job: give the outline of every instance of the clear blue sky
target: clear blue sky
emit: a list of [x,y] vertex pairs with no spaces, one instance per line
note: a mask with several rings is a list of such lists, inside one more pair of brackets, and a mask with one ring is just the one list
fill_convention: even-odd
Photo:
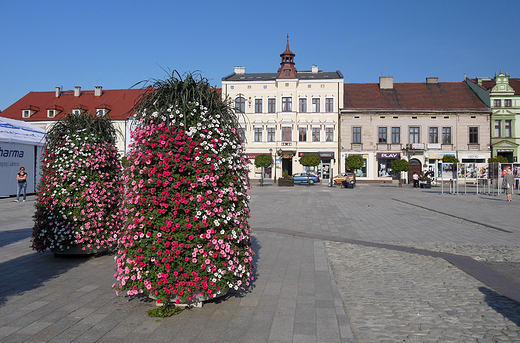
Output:
[[91,90],[98,84],[105,89],[125,89],[142,80],[165,78],[167,69],[183,72],[199,70],[214,85],[221,87],[221,78],[232,73],[234,66],[245,66],[247,72],[277,72],[281,54],[285,50],[286,34],[290,33],[290,48],[296,55],[295,59],[297,70],[309,70],[314,63],[325,71],[341,70],[346,82],[365,83],[377,82],[380,75],[392,75],[395,82],[424,82],[426,77],[437,76],[440,81],[462,81],[465,73],[469,77],[493,76],[502,69],[514,77],[520,77],[519,1],[444,0],[432,1],[379,0],[375,1],[271,1],[152,1],[25,1],[3,1],[0,14],[0,110],[4,109],[31,91],[53,91],[57,85],[68,91],[76,86]]

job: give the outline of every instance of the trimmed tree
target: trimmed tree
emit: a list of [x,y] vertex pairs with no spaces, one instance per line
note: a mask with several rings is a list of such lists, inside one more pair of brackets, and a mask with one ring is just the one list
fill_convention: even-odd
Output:
[[508,159],[505,156],[499,155],[498,156],[489,158],[488,161],[488,163],[509,163]]
[[206,79],[189,74],[183,78],[174,72],[168,79],[156,82],[147,89],[135,108],[137,126],[132,131],[133,144],[128,159],[129,167],[124,170],[127,185],[125,210],[128,220],[119,241],[116,255],[117,273],[117,290],[125,291],[127,295],[148,294],[159,303],[175,302],[188,304],[219,296],[231,289],[245,289],[253,278],[252,272],[254,252],[252,247],[247,188],[248,159],[242,149],[238,119],[229,102],[222,100],[220,90],[210,86]]
[[442,158],[442,162],[445,163],[458,163],[459,161],[455,156],[451,155],[444,155]]
[[261,184],[263,187],[264,169],[269,167],[273,163],[272,156],[268,154],[260,154],[255,157],[255,166],[257,167],[261,167],[262,169],[261,180]]
[[345,158],[345,169],[354,172],[354,171],[363,167],[364,163],[363,157],[360,155],[351,155]]
[[398,172],[399,172],[399,185],[402,185],[402,180],[401,176],[402,172],[410,170],[409,169],[409,162],[404,159],[397,159],[393,161],[392,162],[392,169]]
[[46,135],[46,144],[42,159],[41,176],[38,193],[32,238],[32,248],[40,253],[48,248],[58,252],[67,253],[68,249],[78,245],[88,252],[93,252],[99,249],[109,248],[116,245],[116,239],[122,226],[122,210],[123,187],[120,162],[116,145],[116,130],[109,119],[85,113],[86,114],[66,114],[63,119],[57,122]]
[[300,164],[306,167],[307,171],[307,184],[309,187],[310,183],[309,176],[308,167],[314,166],[318,166],[321,161],[320,156],[314,153],[307,153],[309,154],[304,154],[299,160]]

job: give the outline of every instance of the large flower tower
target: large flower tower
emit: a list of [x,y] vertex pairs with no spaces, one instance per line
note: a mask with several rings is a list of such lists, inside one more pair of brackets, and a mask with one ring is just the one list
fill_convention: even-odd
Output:
[[40,253],[48,248],[55,253],[91,253],[115,247],[119,231],[122,226],[122,204],[123,186],[120,162],[116,145],[116,131],[109,119],[85,113],[86,114],[66,114],[63,120],[58,121],[46,135],[46,143],[42,161],[41,177],[38,193],[32,238],[32,248]]
[[251,245],[247,188],[247,164],[238,129],[239,125],[235,114],[228,102],[222,100],[219,90],[211,87],[206,79],[189,74],[183,78],[173,73],[169,79],[157,82],[148,89],[135,107],[137,125],[132,132],[133,143],[124,176],[127,185],[125,213],[128,219],[125,230],[120,237],[117,254],[116,289],[134,295],[144,292],[163,304],[173,303],[190,304],[222,295],[230,289],[242,289],[248,286],[252,278],[254,252]]

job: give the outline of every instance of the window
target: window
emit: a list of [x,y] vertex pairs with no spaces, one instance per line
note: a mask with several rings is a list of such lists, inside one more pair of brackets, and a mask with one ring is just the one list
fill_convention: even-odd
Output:
[[48,110],[48,114],[47,112],[48,118],[54,118],[56,114],[55,110]]
[[240,128],[239,131],[240,137],[243,143],[244,142],[246,141],[246,129],[244,128]]
[[292,110],[292,98],[290,97],[282,97],[282,111],[285,112],[291,112]]
[[320,99],[318,98],[313,98],[312,101],[312,112],[320,112]]
[[495,123],[494,132],[494,136],[497,137],[501,137],[501,120],[495,120],[494,123]]
[[361,142],[361,127],[352,127],[353,132],[352,139],[352,143],[360,144]]
[[238,113],[245,113],[245,98],[243,97],[237,97],[235,100],[235,111]]
[[315,142],[319,142],[320,140],[320,128],[318,127],[313,127],[312,130],[312,141]]
[[512,100],[510,99],[505,99],[504,102],[504,106],[507,107],[512,107]]
[[501,107],[501,100],[499,99],[495,99],[494,102],[494,107]]
[[263,105],[262,99],[255,99],[255,113],[262,113],[262,103]]
[[255,128],[254,131],[254,142],[261,142],[262,140],[262,128]]
[[333,98],[326,98],[325,109],[326,112],[334,112],[333,103]]
[[479,143],[478,136],[478,127],[469,127],[469,144],[477,144]]
[[401,142],[400,137],[400,127],[393,127],[391,128],[392,132],[392,144],[399,144]]
[[333,142],[334,140],[334,129],[330,127],[331,128],[326,128],[325,131],[326,137],[325,137],[326,142]]
[[307,140],[307,128],[305,127],[299,127],[298,132],[298,136],[299,136],[298,140],[301,142],[306,142]]
[[430,127],[429,130],[429,143],[438,143],[438,127]]
[[267,141],[270,142],[275,142],[276,140],[276,128],[268,128],[267,131]]
[[72,114],[79,115],[81,114],[81,110],[77,109],[75,109],[71,111],[74,113]]
[[307,99],[305,98],[300,98],[299,101],[299,112],[304,113],[308,112],[307,111]]
[[30,116],[30,111],[28,110],[24,110],[22,114],[23,118],[29,118]]
[[269,99],[268,100],[268,113],[275,113],[276,111],[276,99],[272,98],[271,98]]
[[442,130],[442,144],[451,144],[451,127],[443,127]]
[[387,143],[387,127],[379,127],[378,130],[378,143]]
[[282,141],[288,142],[286,141],[292,141],[292,127],[282,127]]
[[97,109],[96,114],[99,117],[103,117],[105,114],[105,110],[103,109]]
[[409,143],[420,143],[420,127],[410,127],[409,130]]
[[508,138],[512,137],[512,120],[505,120],[505,137],[509,137]]

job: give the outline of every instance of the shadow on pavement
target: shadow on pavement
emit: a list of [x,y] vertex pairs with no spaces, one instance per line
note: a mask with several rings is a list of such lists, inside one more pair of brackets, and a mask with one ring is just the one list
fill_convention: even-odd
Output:
[[21,256],[0,264],[0,269],[2,276],[0,279],[0,306],[4,305],[8,297],[16,295],[22,295],[26,292],[37,288],[47,281],[60,275],[66,272],[70,269],[78,266],[88,260],[91,257],[87,255],[71,255],[56,257],[49,251],[42,253],[35,253],[28,255]]
[[499,313],[510,320],[518,326],[520,326],[520,304],[519,304],[500,294],[488,288],[484,287],[479,287],[479,291],[485,295],[485,299],[486,303],[498,313]]
[[16,242],[27,238],[31,237],[33,231],[32,228],[25,228],[23,229],[12,230],[6,231],[0,231],[0,247],[2,247]]

